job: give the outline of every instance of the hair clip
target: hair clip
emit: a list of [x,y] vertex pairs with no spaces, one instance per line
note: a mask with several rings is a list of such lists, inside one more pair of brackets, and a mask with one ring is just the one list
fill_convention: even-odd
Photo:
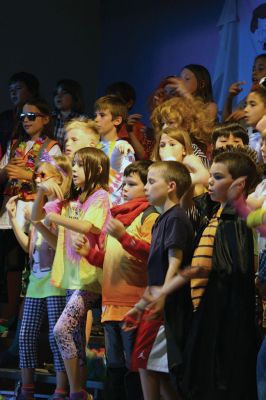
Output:
[[52,165],[53,166],[61,173],[65,176],[67,176],[67,173],[58,165],[53,157],[45,150],[42,155],[40,159],[40,162],[46,162]]

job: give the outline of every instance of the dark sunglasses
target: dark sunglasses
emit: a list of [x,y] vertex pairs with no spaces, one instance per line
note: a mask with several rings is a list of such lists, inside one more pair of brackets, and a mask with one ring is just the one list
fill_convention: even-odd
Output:
[[30,122],[31,121],[35,121],[37,117],[43,117],[44,115],[40,113],[29,112],[27,113],[21,113],[19,117],[20,121],[22,121],[23,122],[27,116],[27,118]]

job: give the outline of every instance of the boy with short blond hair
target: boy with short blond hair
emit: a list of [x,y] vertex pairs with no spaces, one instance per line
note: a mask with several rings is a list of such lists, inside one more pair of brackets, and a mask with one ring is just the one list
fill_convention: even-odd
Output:
[[76,118],[71,120],[65,126],[65,153],[68,157],[73,158],[75,152],[82,148],[87,147],[97,147],[100,141],[100,136],[97,127],[96,123],[91,119],[83,118],[85,117]]

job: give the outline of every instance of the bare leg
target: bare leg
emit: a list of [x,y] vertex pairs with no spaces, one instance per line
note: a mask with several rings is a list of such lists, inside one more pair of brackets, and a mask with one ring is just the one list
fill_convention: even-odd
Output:
[[92,317],[92,312],[90,309],[87,313],[86,324],[86,344],[87,346],[89,341],[91,330],[93,320]]
[[25,385],[34,384],[34,373],[35,369],[31,368],[22,368],[21,370],[22,384]]
[[156,372],[143,369],[139,369],[140,376],[141,382],[144,398],[144,400],[160,400],[160,386],[159,373]]
[[56,371],[56,390],[60,390],[65,389],[67,393],[68,389],[68,380],[67,375],[65,371]]
[[160,381],[160,392],[164,400],[182,400],[182,399],[178,394],[171,381],[170,376],[168,373],[160,373],[162,372],[158,373]]
[[69,382],[70,390],[70,394],[73,393],[79,392],[82,390],[83,386],[83,379],[82,379],[80,367],[78,358],[74,358],[70,359],[65,359],[64,362]]

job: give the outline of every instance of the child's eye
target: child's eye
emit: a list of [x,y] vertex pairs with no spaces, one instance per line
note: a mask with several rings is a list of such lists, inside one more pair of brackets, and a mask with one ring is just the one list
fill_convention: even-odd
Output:
[[162,142],[158,145],[161,147],[165,147],[165,143]]

